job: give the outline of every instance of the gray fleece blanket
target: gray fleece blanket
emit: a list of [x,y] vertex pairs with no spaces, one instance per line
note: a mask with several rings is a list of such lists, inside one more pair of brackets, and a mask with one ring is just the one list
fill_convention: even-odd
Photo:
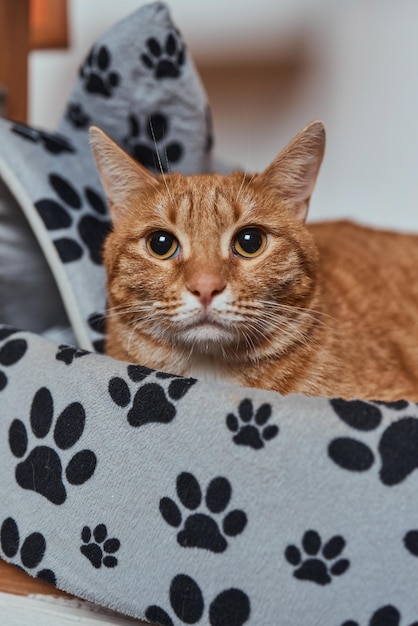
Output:
[[0,178],[14,211],[24,214],[54,277],[75,337],[74,346],[52,341],[32,331],[0,326],[0,557],[59,588],[125,614],[165,626],[191,624],[221,626],[418,626],[418,431],[418,408],[405,401],[390,403],[288,396],[224,384],[208,384],[121,362],[102,355],[105,280],[99,249],[109,226],[107,207],[88,145],[88,125],[96,123],[145,166],[155,170],[158,150],[163,166],[186,172],[213,171],[212,134],[207,100],[185,44],[163,3],[147,5],[116,25],[95,44],[81,67],[58,133],[0,120]]

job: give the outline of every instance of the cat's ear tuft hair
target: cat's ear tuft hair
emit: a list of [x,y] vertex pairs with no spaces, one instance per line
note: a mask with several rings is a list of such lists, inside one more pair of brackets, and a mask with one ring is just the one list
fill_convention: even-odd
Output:
[[144,167],[132,158],[98,127],[92,126],[89,131],[91,147],[103,187],[108,200],[109,208],[113,223],[116,223],[123,214],[134,196],[142,193],[156,186],[156,178]]
[[313,121],[300,131],[280,153],[261,175],[265,184],[274,190],[290,209],[295,217],[301,221],[305,221],[307,214],[310,200],[323,158],[325,147],[325,129],[322,121]]

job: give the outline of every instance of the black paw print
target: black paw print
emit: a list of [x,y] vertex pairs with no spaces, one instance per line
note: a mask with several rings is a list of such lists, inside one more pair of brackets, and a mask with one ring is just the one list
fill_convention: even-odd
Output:
[[[17,458],[27,457],[16,465],[15,478],[20,487],[34,491],[48,499],[51,503],[59,505],[64,503],[67,497],[67,492],[64,481],[74,486],[83,484],[92,477],[96,467],[97,460],[95,454],[90,450],[81,450],[72,455],[65,467],[64,477],[63,468],[60,456],[52,446],[41,445],[33,447],[27,456],[29,444],[28,432],[24,423],[16,418],[12,423],[9,430],[9,443],[12,454]],[[62,456],[77,444],[83,433],[85,425],[85,411],[80,403],[75,402],[68,405],[57,418],[53,432],[53,444],[61,451]],[[54,411],[52,395],[46,387],[37,390],[32,402],[30,416],[30,422],[32,434],[38,440],[44,439],[51,432]]]
[[[6,367],[12,366],[20,360],[26,353],[28,345],[25,339],[14,339],[6,342],[0,349],[0,365]],[[0,341],[10,337],[18,331],[9,327],[0,328]],[[5,373],[0,369],[0,392],[7,386],[8,379]]]
[[141,54],[141,58],[142,62],[148,69],[152,70],[156,79],[171,78],[178,78],[181,73],[181,68],[184,64],[185,60],[185,47],[179,36],[178,31],[168,32],[164,43],[162,44],[154,37],[148,39],[146,43],[147,51]]
[[[400,626],[401,619],[401,615],[399,611],[393,605],[388,605],[381,608],[374,612],[368,623],[368,626]],[[360,626],[358,622],[353,620],[349,620],[344,622],[341,626]],[[418,621],[413,622],[410,626],[418,626]]]
[[75,359],[77,359],[89,354],[91,354],[88,351],[76,348],[68,345],[63,344],[59,345],[57,354],[56,355],[56,359],[63,362],[67,365],[71,365]]
[[[175,417],[177,412],[176,405],[172,402],[176,402],[184,397],[196,380],[189,378],[181,378],[160,372],[156,372],[156,378],[162,380],[166,379],[170,380],[167,391],[161,384],[154,382],[149,382],[141,385],[132,398],[132,394],[126,381],[119,377],[115,377],[110,380],[108,390],[113,401],[119,406],[123,408],[130,406],[127,416],[128,423],[134,427],[139,427],[151,422],[164,423],[170,423]],[[135,383],[141,383],[154,372],[146,367],[130,365],[127,370],[130,380]]]
[[136,160],[149,169],[157,171],[158,173],[170,171],[170,164],[177,163],[181,158],[183,154],[183,147],[177,142],[165,143],[169,129],[168,117],[160,113],[153,113],[148,119],[145,130],[145,135],[142,131],[140,122],[135,115],[130,115],[128,119],[129,127],[129,134],[123,141],[126,151]]
[[[413,416],[405,416],[396,420],[383,431],[377,448],[381,458],[380,480],[384,485],[391,486],[399,484],[418,467],[418,418]],[[359,431],[364,432],[375,430],[380,426],[383,416],[378,404],[396,410],[406,409],[410,405],[404,401],[393,403],[370,403],[358,400],[348,401],[340,399],[332,399],[330,403],[339,418],[351,427]],[[333,461],[343,469],[358,472],[369,470],[375,462],[375,455],[371,448],[363,442],[351,437],[339,437],[331,441],[328,448],[328,454]]]
[[75,148],[67,138],[57,133],[50,133],[36,129],[22,123],[14,123],[11,127],[11,131],[26,140],[36,144],[40,143],[47,152],[57,155],[61,153],[75,153]]
[[81,553],[87,558],[95,568],[99,569],[102,565],[107,568],[113,568],[117,566],[118,561],[114,554],[120,549],[120,542],[116,537],[108,538],[108,532],[105,524],[99,524],[91,531],[90,527],[86,526],[82,529],[81,537],[83,544],[80,548]]
[[[177,535],[177,542],[184,547],[194,547],[206,549],[216,553],[221,553],[225,551],[228,545],[224,535],[232,537],[242,533],[247,523],[247,515],[242,511],[237,509],[229,512],[218,523],[212,516],[224,514],[230,502],[232,491],[229,481],[223,477],[216,477],[210,482],[206,491],[205,503],[210,515],[199,511],[189,514],[183,524],[183,528]],[[202,505],[202,493],[198,482],[192,474],[184,472],[177,477],[176,485],[177,495],[182,505],[189,511],[195,511]],[[177,504],[171,498],[165,497],[160,500],[160,512],[165,521],[172,526],[177,528],[181,526],[183,522],[182,514]],[[222,531],[219,529],[222,522]]]
[[46,549],[46,541],[43,535],[38,532],[34,532],[28,535],[20,546],[21,540],[17,524],[13,518],[9,517],[3,521],[0,531],[0,545],[3,555],[9,559],[15,559],[18,554],[22,568],[32,575],[53,585],[56,585],[56,578],[54,572],[49,569],[41,569],[35,572],[32,571],[40,565],[44,557]]
[[76,129],[83,129],[88,127],[91,123],[91,119],[89,115],[84,111],[82,104],[78,103],[69,103],[66,112],[65,116],[68,122]]
[[96,352],[104,355],[105,349],[105,341],[104,336],[106,331],[105,326],[106,317],[104,313],[95,312],[90,315],[89,316],[87,321],[90,328],[96,333],[102,335],[102,338],[93,341],[93,346]]
[[[180,573],[171,582],[169,594],[170,605],[174,613],[179,620],[178,624],[197,624],[205,613],[205,603],[202,592],[198,584],[190,577]],[[204,622],[214,626],[242,626],[248,619],[250,615],[250,602],[248,596],[239,589],[231,588],[220,593],[209,605],[208,616]],[[147,607],[145,615],[146,619],[153,623],[157,623],[163,626],[175,626],[167,611],[158,606],[154,605]]]
[[[50,198],[44,198],[34,203],[48,231],[55,231],[68,228],[72,225],[74,216],[83,209],[83,199],[78,190],[75,189],[71,183],[59,174],[51,173],[49,177],[49,183],[53,190],[60,199],[60,203]],[[83,192],[88,205],[88,213],[83,214],[77,223],[78,234],[89,252],[91,261],[97,265],[102,265],[101,253],[103,242],[110,229],[110,219],[98,219],[95,215],[105,216],[107,212],[106,205],[99,193],[90,187],[85,187]],[[54,244],[63,263],[69,263],[80,259],[83,255],[83,249],[77,240],[69,237],[61,237],[54,240]]]
[[111,97],[115,89],[119,84],[120,80],[120,75],[114,71],[110,71],[111,61],[111,54],[107,47],[102,45],[99,48],[93,47],[80,69],[80,76],[84,82],[84,87],[86,91],[92,94],[97,94],[107,98]]
[[266,441],[270,440],[277,436],[279,430],[276,425],[266,425],[271,416],[272,410],[270,404],[264,403],[259,407],[254,415],[253,402],[249,399],[245,399],[240,402],[238,409],[238,418],[232,413],[228,414],[226,421],[227,427],[231,432],[236,433],[232,440],[238,445],[243,445],[258,449],[264,447]]
[[414,529],[407,532],[404,538],[404,544],[406,548],[413,556],[418,557],[418,530]]
[[204,149],[206,153],[210,152],[213,148],[214,144],[213,122],[211,110],[209,106],[207,106],[205,111],[206,129],[206,140]]
[[320,585],[325,585],[331,583],[333,576],[338,576],[344,574],[349,567],[349,561],[345,559],[336,560],[341,554],[345,546],[345,540],[340,536],[333,536],[322,548],[322,541],[320,536],[315,530],[307,530],[302,539],[302,548],[307,558],[302,558],[301,550],[296,545],[290,545],[286,548],[285,555],[286,559],[292,566],[296,568],[293,573],[294,577],[300,580],[306,580],[314,582]]

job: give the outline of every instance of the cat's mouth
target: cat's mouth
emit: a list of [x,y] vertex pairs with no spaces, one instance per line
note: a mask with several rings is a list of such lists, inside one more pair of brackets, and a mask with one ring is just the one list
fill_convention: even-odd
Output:
[[206,348],[208,344],[217,345],[236,342],[236,335],[231,324],[210,314],[206,313],[194,319],[190,320],[182,325],[180,332],[183,341],[197,345],[203,343]]

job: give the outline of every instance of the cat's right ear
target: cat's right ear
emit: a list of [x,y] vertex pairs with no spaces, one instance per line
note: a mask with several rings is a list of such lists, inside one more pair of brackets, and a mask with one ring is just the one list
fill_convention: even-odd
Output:
[[277,195],[284,203],[295,217],[301,221],[306,219],[310,200],[323,158],[325,147],[325,129],[322,121],[313,121],[297,134],[291,142],[285,147],[271,164],[261,175],[262,179],[267,186],[274,190]]
[[139,195],[156,186],[156,178],[140,164],[132,158],[98,127],[92,126],[89,131],[91,147],[105,193],[107,197],[112,221],[115,224],[123,214],[135,195]]

